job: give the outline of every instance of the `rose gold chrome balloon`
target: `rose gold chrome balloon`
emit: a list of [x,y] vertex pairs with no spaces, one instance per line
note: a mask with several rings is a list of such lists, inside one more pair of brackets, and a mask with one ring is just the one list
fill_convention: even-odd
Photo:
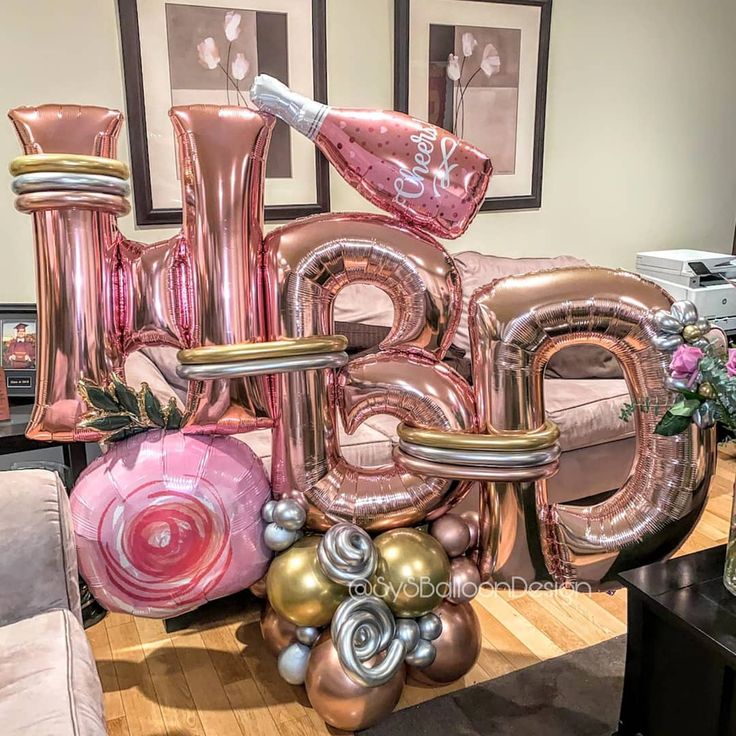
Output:
[[442,620],[442,631],[439,637],[432,642],[436,650],[436,656],[433,663],[423,668],[409,667],[408,672],[413,679],[426,684],[442,684],[452,682],[462,677],[470,671],[479,657],[482,645],[482,638],[479,620],[470,603],[456,604],[445,602],[433,612]]
[[415,475],[393,465],[367,469],[352,466],[340,456],[335,405],[339,402],[346,428],[352,432],[365,418],[385,412],[413,425],[472,431],[475,425],[472,396],[464,380],[437,360],[450,345],[461,307],[459,275],[450,258],[437,242],[382,216],[347,214],[319,216],[295,222],[267,235],[264,248],[264,282],[267,292],[268,340],[333,334],[332,307],[338,291],[351,283],[371,283],[386,291],[394,303],[394,323],[380,353],[351,363],[343,369],[336,384],[330,371],[312,371],[275,377],[278,421],[274,434],[272,481],[276,497],[285,494],[304,499],[310,507],[309,526],[321,530],[342,519],[375,531],[413,524],[432,514],[440,514],[463,495],[467,484]]
[[[240,108],[195,105],[175,108],[170,112],[176,132],[183,192],[183,234],[151,246],[127,240],[117,230],[115,215],[126,210],[120,199],[97,193],[37,193],[20,196],[18,207],[39,210],[33,214],[36,243],[39,342],[37,402],[27,431],[30,438],[63,440],[99,440],[99,432],[75,427],[85,407],[76,389],[81,377],[105,384],[113,371],[121,373],[125,355],[142,346],[169,345],[181,348],[262,340],[264,329],[257,257],[262,239],[262,202],[265,162],[273,118]],[[114,158],[122,117],[118,111],[67,105],[49,105],[13,110],[10,115],[26,154],[69,153]],[[234,433],[270,426],[268,380],[263,377],[191,382],[186,431]]]
[[479,591],[481,583],[480,573],[476,564],[470,558],[464,557],[457,557],[451,561],[448,602],[457,604],[469,602],[476,597]]
[[310,655],[305,685],[308,698],[313,708],[322,719],[336,728],[351,731],[367,728],[389,715],[398,702],[405,682],[406,668],[402,665],[388,683],[373,687],[367,687],[356,683],[344,670],[330,636],[326,634],[314,646]]
[[567,345],[593,342],[611,351],[620,361],[636,408],[637,455],[627,482],[607,500],[588,506],[548,503],[545,479],[527,483],[486,482],[481,507],[480,541],[481,549],[480,569],[484,579],[553,578],[558,584],[609,583],[620,570],[665,557],[677,548],[693,528],[703,508],[716,457],[714,432],[695,429],[671,438],[653,433],[661,413],[640,410],[645,400],[662,411],[674,401],[665,384],[670,356],[655,348],[651,309],[669,309],[672,300],[663,290],[631,273],[595,268],[572,268],[504,278],[476,292],[470,304],[470,325],[474,380],[481,432],[536,429],[545,423],[543,373],[550,356]]
[[266,647],[271,654],[276,657],[288,646],[296,641],[296,626],[278,615],[270,605],[266,602],[263,607],[260,619],[260,628]]

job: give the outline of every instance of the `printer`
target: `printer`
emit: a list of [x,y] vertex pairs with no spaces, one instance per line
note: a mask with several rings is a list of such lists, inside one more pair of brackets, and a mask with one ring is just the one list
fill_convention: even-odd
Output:
[[688,300],[695,304],[701,317],[708,318],[713,324],[728,334],[736,334],[736,257],[728,254],[686,249],[639,252],[636,258],[636,269],[639,274],[663,287],[676,300]]

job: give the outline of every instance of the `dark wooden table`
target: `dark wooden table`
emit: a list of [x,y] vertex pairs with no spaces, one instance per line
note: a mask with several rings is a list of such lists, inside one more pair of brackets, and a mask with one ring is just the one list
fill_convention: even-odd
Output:
[[628,590],[628,625],[627,656],[623,697],[618,736],[734,736],[736,732],[736,598],[727,591],[722,582],[725,553],[724,545],[660,563],[653,564],[621,574],[621,580]]
[[[30,417],[33,405],[29,403],[20,404],[14,403],[10,408],[11,415],[10,420],[0,422],[0,455],[5,455],[44,449],[52,447],[62,447],[63,464],[68,470],[68,477],[65,482],[69,491],[87,465],[87,452],[85,443],[46,442],[28,439],[24,434]],[[80,576],[80,592],[83,620],[86,629],[103,619],[107,612],[97,602],[91,594],[84,580]]]

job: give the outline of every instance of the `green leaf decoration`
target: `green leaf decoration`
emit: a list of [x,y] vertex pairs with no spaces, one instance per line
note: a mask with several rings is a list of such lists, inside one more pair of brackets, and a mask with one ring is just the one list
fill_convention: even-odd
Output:
[[166,429],[180,429],[183,417],[176,404],[176,400],[172,397],[169,401],[166,414]]
[[101,411],[110,412],[119,412],[121,408],[115,398],[96,385],[84,382],[79,386],[89,405],[93,408]]
[[655,433],[664,436],[672,436],[683,433],[689,426],[691,422],[691,415],[677,415],[672,413],[672,410],[668,410],[664,415],[655,428]]
[[131,418],[126,414],[108,414],[84,420],[79,425],[91,428],[106,432],[113,432],[131,425]]
[[166,421],[163,415],[161,404],[157,397],[152,393],[148,384],[143,383],[142,388],[144,409],[149,420],[156,426],[162,428],[166,428]]
[[122,409],[137,417],[141,416],[137,398],[133,391],[125,385],[117,375],[113,375],[113,384],[116,397]]
[[669,414],[679,417],[684,417],[689,418],[701,404],[701,401],[697,399],[682,399],[672,406],[669,410]]
[[115,432],[107,437],[107,441],[118,441],[126,439],[135,435],[149,431],[149,428],[141,426],[134,426],[130,425]]

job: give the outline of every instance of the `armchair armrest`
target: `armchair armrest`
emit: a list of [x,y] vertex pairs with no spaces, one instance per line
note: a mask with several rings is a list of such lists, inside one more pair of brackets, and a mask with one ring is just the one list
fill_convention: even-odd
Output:
[[52,609],[66,608],[81,619],[77,566],[70,507],[65,488],[57,475],[48,470],[34,470],[0,471],[0,626]]

